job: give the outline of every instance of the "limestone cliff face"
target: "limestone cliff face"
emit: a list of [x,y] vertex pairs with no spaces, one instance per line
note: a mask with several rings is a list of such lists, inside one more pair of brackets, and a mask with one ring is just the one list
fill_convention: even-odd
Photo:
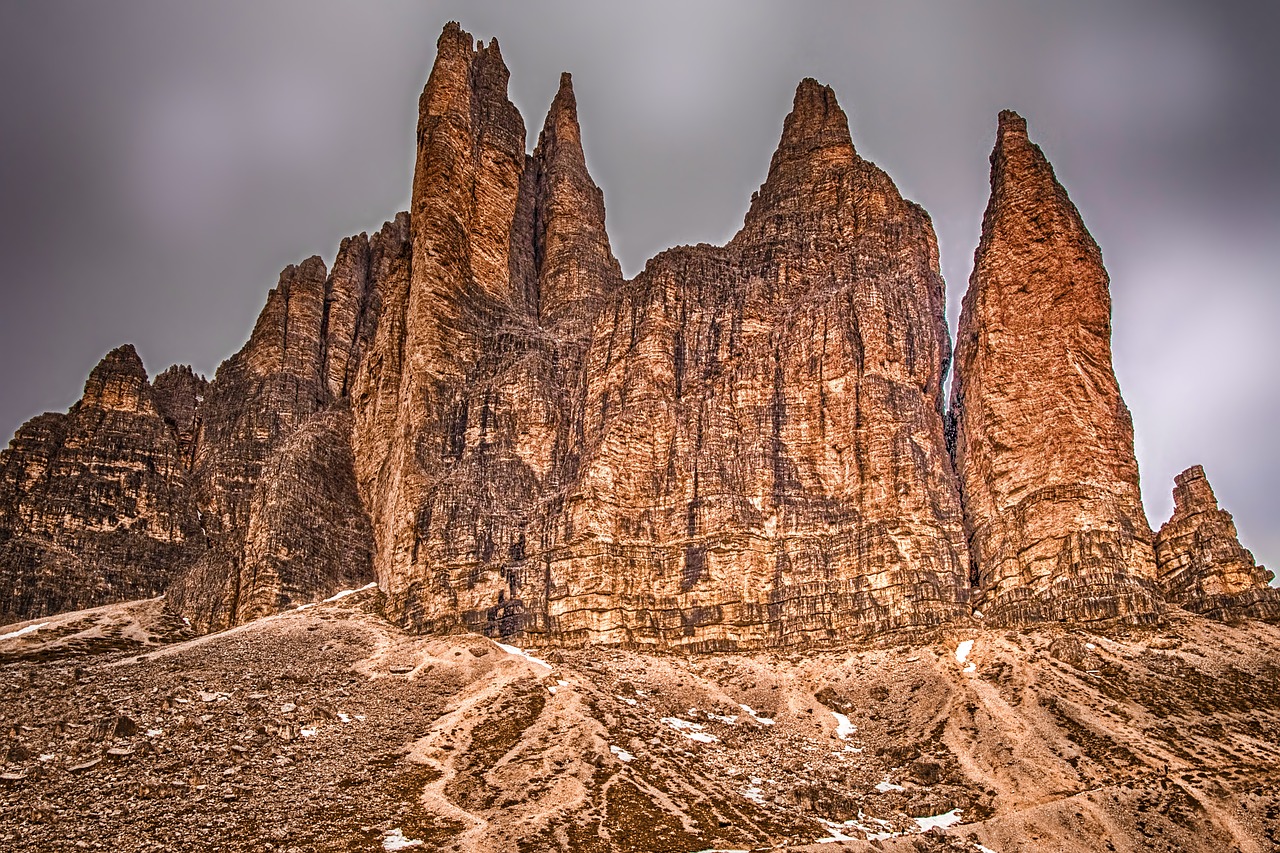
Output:
[[159,595],[170,582],[174,569],[205,549],[178,433],[165,419],[141,362],[132,346],[123,346],[106,355],[87,380],[82,399],[66,414],[46,414],[25,424],[0,456],[0,624],[109,602]]
[[857,156],[832,91],[810,80],[802,83],[767,179],[740,234],[727,247],[688,247],[662,254],[634,281],[624,282],[607,240],[602,194],[587,173],[571,80],[564,76],[532,157],[523,158],[523,125],[505,95],[506,74],[496,44],[478,45],[450,26],[421,102],[407,294],[387,300],[356,406],[357,473],[379,543],[375,569],[398,619],[426,630],[460,626],[539,641],[735,647],[814,642],[901,626],[937,624],[966,612],[968,562],[957,493],[944,440],[940,388],[950,355],[936,245],[927,215],[901,197],[884,174]]
[[740,232],[726,247],[691,246],[663,253],[603,307],[589,348],[581,467],[555,532],[562,548],[543,557],[549,580],[546,630],[566,638],[723,647],[820,642],[899,627],[937,624],[967,613],[967,560],[958,498],[943,437],[941,385],[950,354],[935,242],[928,216],[901,197],[885,174],[856,155],[844,116],[830,89],[808,79],[800,85],[777,152]]
[[28,422],[0,458],[0,621],[160,592],[200,630],[218,630],[377,579],[392,619],[423,632],[468,629],[538,644],[604,643],[690,649],[798,646],[967,619],[976,605],[992,623],[1160,618],[1161,590],[1179,605],[1224,618],[1276,616],[1276,600],[1201,476],[1179,477],[1178,509],[1153,546],[1139,497],[1132,425],[1111,368],[1109,286],[1098,248],[1018,115],[1002,113],[992,164],[992,193],[961,319],[949,413],[941,395],[951,356],[936,241],[929,218],[856,150],[833,91],[811,79],[801,82],[770,165],[739,232],[726,246],[684,246],[658,254],[634,280],[624,280],[607,236],[603,195],[588,173],[572,79],[565,73],[531,155],[496,40],[484,45],[450,23],[420,101],[411,207],[373,233],[343,240],[330,271],[317,256],[283,270],[247,342],[208,382],[185,367],[170,367],[151,383],[131,347],[112,352],[94,372],[75,408]]
[[1160,528],[1155,540],[1155,551],[1161,586],[1167,599],[1178,606],[1219,619],[1248,617],[1280,621],[1280,591],[1268,586],[1274,575],[1255,563],[1252,554],[1240,545],[1232,516],[1221,509],[1202,467],[1197,464],[1175,477],[1173,516]]
[[969,545],[987,618],[1003,623],[1117,618],[1140,622],[1155,619],[1161,606],[1154,592],[1155,566],[1151,534],[1141,503],[1130,413],[1122,400],[1112,367],[1109,283],[1098,248],[1039,148],[1029,141],[1024,119],[1003,111],[991,163],[991,196],[959,325],[956,370],[952,388],[955,463],[960,480]]
[[377,287],[370,275],[370,243],[362,234],[343,242],[330,275],[318,256],[283,271],[244,348],[221,366],[194,411],[199,429],[192,456],[192,486],[209,539],[209,549],[184,568],[167,592],[169,603],[202,630],[215,630],[319,598],[371,578],[372,535],[355,487],[347,396],[360,356],[372,333],[368,312],[376,311]]

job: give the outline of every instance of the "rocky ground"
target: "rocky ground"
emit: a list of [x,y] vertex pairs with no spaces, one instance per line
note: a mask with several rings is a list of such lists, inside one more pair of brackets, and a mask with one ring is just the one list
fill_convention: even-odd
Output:
[[1015,633],[966,626],[926,636],[892,636],[865,647],[780,654],[654,655],[607,649],[521,653],[473,635],[428,638],[404,634],[380,617],[381,594],[372,589],[197,639],[156,600],[102,608],[7,628],[0,640],[0,847],[6,850],[323,851],[415,849],[473,851],[678,851],[779,849],[928,851],[1273,850],[1280,840],[1280,629],[1259,623],[1230,626],[1181,615],[1162,628],[1101,635],[1059,626]]

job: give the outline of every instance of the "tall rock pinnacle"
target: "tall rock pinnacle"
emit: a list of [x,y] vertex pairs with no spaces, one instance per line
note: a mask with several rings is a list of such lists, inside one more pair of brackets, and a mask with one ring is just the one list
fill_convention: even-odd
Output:
[[1189,610],[1220,619],[1232,619],[1244,616],[1280,621],[1280,591],[1267,586],[1273,574],[1256,564],[1251,553],[1240,545],[1232,516],[1220,507],[1202,467],[1197,465],[1185,470],[1175,478],[1173,515],[1161,528],[1154,542],[1161,586],[1169,601]]
[[1038,146],[1029,141],[1024,118],[1008,110],[1000,114],[997,140],[991,159],[991,195],[960,320],[951,408],[954,421],[954,457],[961,484],[970,549],[988,618],[997,622],[1116,618],[1146,622],[1158,616],[1151,534],[1141,503],[1132,423],[1112,370],[1109,282],[1099,249]]
[[622,281],[620,268],[612,253],[605,227],[604,195],[588,174],[577,113],[577,106],[570,75],[565,73],[547,116],[531,165],[536,172],[534,241],[537,272],[537,315],[542,324],[548,325],[570,310],[575,303],[596,298]]

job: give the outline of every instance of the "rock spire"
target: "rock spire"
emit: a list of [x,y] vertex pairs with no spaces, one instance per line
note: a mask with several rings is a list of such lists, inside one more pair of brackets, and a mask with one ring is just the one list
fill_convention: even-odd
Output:
[[1039,147],[1029,141],[1025,119],[1007,110],[1001,113],[991,164],[991,194],[960,321],[951,401],[956,469],[960,479],[970,551],[986,617],[997,622],[1110,619],[1144,622],[1158,617],[1152,536],[1141,505],[1132,423],[1112,370],[1109,281],[1098,248]]
[[1170,602],[1189,610],[1220,619],[1233,619],[1246,616],[1280,621],[1280,590],[1269,587],[1273,574],[1255,563],[1252,554],[1240,545],[1232,516],[1220,508],[1212,488],[1201,466],[1195,465],[1175,477],[1173,516],[1160,528],[1155,541],[1155,551],[1161,587]]

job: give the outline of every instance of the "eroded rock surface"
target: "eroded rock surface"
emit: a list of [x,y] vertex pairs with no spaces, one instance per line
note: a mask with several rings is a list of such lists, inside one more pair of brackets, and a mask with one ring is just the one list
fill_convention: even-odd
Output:
[[967,559],[957,493],[943,435],[941,386],[950,354],[935,239],[927,216],[853,149],[846,119],[829,87],[802,82],[768,175],[740,233],[727,247],[685,247],[662,254],[637,279],[625,283],[607,242],[602,194],[587,173],[571,80],[565,74],[531,158],[523,158],[523,124],[506,96],[507,75],[496,44],[478,45],[451,25],[422,98],[408,291],[387,301],[356,407],[357,472],[378,540],[376,571],[398,619],[422,629],[466,627],[501,636],[525,634],[542,642],[737,647],[822,641],[905,625],[934,625],[967,612]]
[[45,414],[25,424],[0,456],[0,623],[161,594],[171,581],[175,568],[189,562],[205,548],[179,434],[165,418],[134,347],[125,345],[108,353],[90,374],[81,400],[66,414]]
[[1275,620],[1280,619],[1280,590],[1267,586],[1275,575],[1255,563],[1252,553],[1240,544],[1231,514],[1221,509],[1202,467],[1197,465],[1187,469],[1175,478],[1173,515],[1160,529],[1155,541],[1155,551],[1161,586],[1168,600],[1186,609],[1220,619],[1238,618],[1243,616]]
[[[657,255],[635,279],[624,280],[607,236],[603,195],[588,173],[572,79],[565,73],[531,155],[500,50],[448,24],[420,102],[411,208],[373,233],[343,240],[330,271],[318,256],[284,269],[248,341],[209,381],[174,366],[149,383],[131,348],[108,356],[72,412],[32,419],[0,458],[0,620],[160,593],[200,631],[217,630],[377,579],[396,622],[419,631],[468,630],[540,644],[720,649],[807,645],[967,620],[975,604],[992,622],[1158,620],[1161,604],[1151,533],[1141,508],[1131,422],[1111,369],[1109,285],[1097,246],[1018,115],[1003,113],[992,163],[992,194],[961,323],[948,433],[941,390],[951,359],[936,241],[928,216],[857,152],[833,91],[811,79],[801,82],[765,179],[738,234],[725,246],[682,246]],[[1170,522],[1165,591],[1221,614],[1269,615],[1269,593],[1244,589],[1249,571],[1219,518],[1207,510]]]
[[996,146],[991,157],[991,195],[958,330],[957,363],[951,398],[956,468],[960,478],[970,550],[987,617],[998,622],[1109,619],[1151,621],[1159,613],[1151,532],[1142,507],[1131,419],[1112,370],[1109,281],[1098,248],[1039,147],[1029,142],[1025,120],[1010,111],[1001,112]]

